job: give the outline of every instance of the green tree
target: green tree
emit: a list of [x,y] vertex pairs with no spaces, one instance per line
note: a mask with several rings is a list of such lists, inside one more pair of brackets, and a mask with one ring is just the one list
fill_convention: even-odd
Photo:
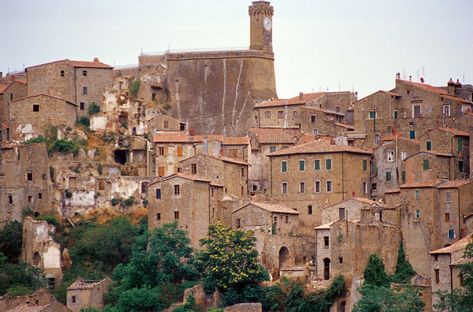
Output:
[[89,105],[88,110],[88,114],[91,116],[97,114],[101,111],[99,104],[98,106],[94,101],[93,103]]
[[46,284],[46,280],[41,270],[37,269],[26,263],[20,263],[16,264],[8,262],[6,257],[0,252],[0,295],[4,295],[8,292],[12,292],[13,294],[33,292],[35,290],[45,286]]
[[258,283],[268,279],[268,274],[264,268],[258,262],[257,258],[258,254],[255,248],[255,239],[252,233],[239,230],[235,230],[218,222],[216,225],[209,225],[208,238],[201,240],[201,245],[206,248],[199,254],[199,263],[206,279],[208,283],[215,285],[221,290],[242,285]]
[[137,97],[140,87],[140,81],[138,80],[134,80],[130,87],[130,95],[133,97]]
[[402,240],[401,240],[398,251],[397,261],[394,274],[391,278],[393,282],[400,283],[405,283],[409,282],[411,277],[413,277],[416,273],[413,268],[409,261],[406,258]]
[[375,254],[371,254],[367,265],[364,272],[364,279],[365,279],[364,283],[370,285],[380,287],[390,287],[390,280],[388,276],[385,271],[385,267],[383,261],[379,257],[379,256]]
[[16,220],[7,223],[0,231],[0,253],[2,253],[7,257],[8,261],[16,263],[21,253],[22,243],[22,224]]

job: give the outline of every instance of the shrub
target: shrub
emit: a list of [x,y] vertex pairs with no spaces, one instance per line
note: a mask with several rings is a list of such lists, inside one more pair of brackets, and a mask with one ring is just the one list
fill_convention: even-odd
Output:
[[30,144],[43,143],[47,143],[48,141],[48,139],[42,136],[37,136],[39,137],[32,138],[23,142],[23,144]]
[[140,87],[140,82],[139,80],[135,80],[130,87],[130,95],[134,97],[137,97]]
[[88,128],[89,126],[90,128],[90,118],[86,116],[82,116],[78,119],[77,124],[80,125],[81,125]]
[[124,207],[128,207],[132,206],[135,202],[135,200],[133,196],[131,196],[121,202],[121,206]]
[[94,102],[91,104],[90,105],[88,109],[88,114],[91,116],[97,114],[101,111],[100,106],[98,105]]
[[144,208],[146,208],[148,206],[149,202],[147,199],[143,199],[142,203]]
[[11,296],[21,296],[28,295],[32,293],[33,293],[33,289],[30,287],[29,287],[22,285],[14,285],[7,289],[7,294]]
[[54,142],[49,150],[49,154],[59,153],[66,154],[71,153],[75,155],[77,155],[79,151],[79,146],[75,142],[67,140],[61,139],[62,140],[58,140],[54,141]]
[[32,216],[33,215],[33,211],[31,207],[27,206],[22,209],[22,218],[24,218],[28,216]]
[[50,215],[45,215],[37,218],[39,220],[45,221],[53,225],[57,228],[61,227],[59,222],[54,216]]
[[111,201],[112,206],[114,206],[118,205],[121,201],[121,199],[119,198],[112,198]]

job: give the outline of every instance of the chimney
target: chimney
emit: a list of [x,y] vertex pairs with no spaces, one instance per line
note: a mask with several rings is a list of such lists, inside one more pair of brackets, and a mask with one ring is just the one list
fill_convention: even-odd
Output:
[[3,78],[3,72],[0,72],[0,78]]
[[93,61],[95,62],[99,62],[99,58],[98,57],[94,57]]
[[409,75],[409,80],[411,83],[412,79],[412,75]]
[[206,137],[203,142],[203,152],[204,154],[208,154],[208,140]]
[[447,84],[447,91],[449,95],[454,95],[455,93],[455,86],[456,86],[452,78],[450,78]]
[[400,74],[398,71],[396,74],[396,80],[400,80],[401,79]]
[[299,99],[302,100],[304,94],[302,93],[304,92],[300,92],[299,95]]
[[420,77],[420,82],[423,83],[424,83],[424,78],[422,77]]

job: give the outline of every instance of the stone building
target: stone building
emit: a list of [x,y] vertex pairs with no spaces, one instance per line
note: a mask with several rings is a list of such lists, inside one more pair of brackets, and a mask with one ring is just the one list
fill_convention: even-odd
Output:
[[453,155],[448,153],[449,154],[429,151],[420,151],[410,156],[405,159],[405,179],[407,183],[429,181],[442,179],[449,180],[458,179],[459,177],[455,175],[455,170],[454,168],[455,164]]
[[315,135],[326,135],[330,136],[335,137],[342,135],[346,132],[355,130],[353,126],[347,124],[344,120],[344,114],[339,112],[326,109],[322,109],[317,107],[302,107],[300,111],[301,111],[300,120],[300,128],[303,132],[308,133]]
[[104,92],[108,89],[112,87],[113,75],[113,68],[106,64],[100,62],[98,58],[94,58],[94,61],[74,61],[66,59],[28,67],[25,70],[27,77],[27,95],[32,96],[44,94],[76,104],[78,108],[78,116],[86,115],[90,104],[94,103],[98,104],[102,102]]
[[13,128],[10,122],[10,108],[14,100],[21,98],[27,97],[26,86],[26,81],[23,79],[19,79],[13,78],[11,82],[5,83],[0,83],[0,120],[2,124],[0,131],[0,141],[7,141],[11,140],[11,136]]
[[27,140],[40,135],[45,135],[47,129],[54,126],[74,127],[77,120],[77,105],[72,102],[59,98],[43,94],[31,96],[14,100],[10,108],[10,122],[14,131],[11,133],[13,140],[20,141]]
[[208,179],[195,176],[188,176],[180,173],[176,173],[169,176],[160,178],[156,181],[148,184],[148,226],[150,230],[165,224],[177,221],[180,228],[186,230],[191,241],[191,245],[194,249],[200,247],[199,241],[207,236],[209,225],[219,221],[219,217],[230,213],[226,212],[222,212],[223,206],[219,205],[218,201],[223,198],[224,187],[214,183]]
[[268,194],[268,190],[270,189],[270,177],[271,173],[270,164],[270,160],[267,155],[278,150],[294,146],[296,144],[304,137],[300,130],[293,129],[271,128],[251,128],[249,131],[250,144],[251,146],[249,176],[249,191],[252,193],[259,193]]
[[390,137],[383,138],[380,144],[374,150],[373,167],[371,180],[371,198],[384,199],[386,190],[387,191],[398,189],[400,185],[406,183],[406,159],[411,156],[420,151],[420,142],[416,140],[410,140],[402,137],[394,136],[388,136]]
[[198,176],[212,181],[220,185],[224,185],[224,193],[232,195],[239,198],[246,198],[248,194],[247,180],[248,182],[248,163],[236,160],[232,158],[222,156],[218,157],[205,154],[197,154],[181,161],[178,166],[178,171],[189,176]]
[[187,130],[187,124],[177,119],[165,114],[160,114],[148,120],[148,128],[150,133],[154,134],[164,132],[182,132]]
[[54,241],[51,234],[55,232],[54,226],[50,225],[45,221],[39,221],[27,216],[23,221],[22,244],[22,251],[21,260],[33,266],[43,270],[47,279],[48,279],[49,287],[55,287],[61,284],[62,280],[61,253],[60,245]]
[[67,288],[67,307],[70,311],[77,312],[81,311],[81,309],[89,308],[93,308],[102,309],[104,306],[104,302],[103,297],[108,291],[111,280],[107,279],[101,280],[77,280]]
[[272,98],[277,98],[275,82],[274,65],[274,56],[272,48],[272,25],[273,7],[267,1],[254,1],[247,10],[250,17],[250,44],[249,49],[219,51],[187,52],[179,52],[167,51],[162,54],[150,54],[142,53],[139,57],[139,66],[134,72],[120,71],[116,75],[131,76],[140,82],[140,94],[146,101],[153,101],[162,106],[168,108],[169,115],[187,122],[190,130],[204,134],[244,135],[249,127],[254,126],[253,111],[254,105],[260,101]]
[[21,221],[22,215],[22,211],[27,207],[31,208],[35,214],[40,214],[53,213],[50,204],[49,177],[48,156],[45,144],[29,144],[27,145],[9,144],[3,143],[0,148],[0,224],[15,220]]
[[367,143],[371,146],[378,145],[381,138],[396,133],[400,136],[412,139],[416,139],[423,136],[426,132],[439,127],[452,127],[456,118],[460,117],[466,111],[471,110],[472,102],[456,96],[454,90],[447,90],[431,86],[427,84],[402,80],[397,76],[395,88],[389,91],[378,91],[360,100],[355,103],[355,129],[367,132]]
[[331,145],[319,140],[280,150],[269,154],[271,173],[271,186],[269,192],[273,199],[297,209],[301,213],[300,218],[307,226],[316,226],[321,224],[321,212],[323,208],[353,197],[369,197],[370,173],[370,164],[372,153],[367,151],[348,146]]
[[232,212],[232,228],[247,231],[252,231],[256,239],[256,247],[262,263],[271,273],[274,278],[280,277],[280,270],[300,266],[304,267],[305,263],[315,258],[315,243],[312,236],[303,235],[300,229],[299,219],[297,215],[301,214],[295,210],[280,204],[267,202],[249,202],[240,207]]
[[406,253],[409,257],[410,261],[417,273],[426,276],[430,275],[430,258],[427,252],[450,245],[465,235],[467,228],[462,219],[471,212],[473,205],[473,198],[470,196],[473,190],[473,183],[469,180],[458,180],[442,182],[438,181],[414,182],[405,184],[400,186],[401,215],[401,230],[404,237],[408,238],[405,243]]
[[463,287],[463,279],[461,272],[460,265],[471,262],[472,260],[464,257],[464,253],[467,245],[472,243],[472,235],[470,234],[449,246],[440,249],[434,250],[430,252],[432,270],[431,271],[431,281],[433,297],[432,300],[432,306],[443,299],[436,295],[435,292],[440,291],[450,292]]
[[21,296],[14,296],[8,295],[0,296],[0,311],[11,312],[69,312],[69,310],[62,304],[51,294],[46,290],[46,289],[42,288],[33,293]]

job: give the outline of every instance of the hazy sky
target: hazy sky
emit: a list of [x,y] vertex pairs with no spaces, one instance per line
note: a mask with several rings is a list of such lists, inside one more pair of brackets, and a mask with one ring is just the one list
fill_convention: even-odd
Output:
[[[340,90],[356,90],[361,97],[380,89],[393,88],[395,72],[404,72],[415,80],[424,73],[427,83],[444,85],[450,77],[473,83],[473,0],[276,0],[272,2],[275,12],[273,19],[273,46],[275,54],[276,81],[279,98],[295,96],[299,91]],[[0,0],[0,32],[2,40],[0,51],[0,71],[21,70],[26,66],[66,58],[90,61],[96,56],[106,63],[117,66],[138,63],[137,57],[140,52],[159,52],[168,49],[192,49],[232,47],[249,47],[249,19],[247,8],[251,1],[235,0],[133,0],[83,0],[77,1],[55,0]]]

